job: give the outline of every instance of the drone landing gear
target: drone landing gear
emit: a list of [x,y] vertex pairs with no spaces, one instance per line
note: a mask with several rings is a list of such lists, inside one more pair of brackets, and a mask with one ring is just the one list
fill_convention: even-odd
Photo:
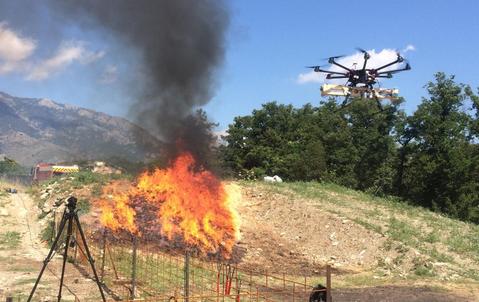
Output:
[[94,265],[94,261],[90,253],[77,213],[76,208],[77,199],[74,196],[67,199],[67,205],[62,217],[60,224],[59,231],[47,256],[43,262],[43,265],[38,276],[33,288],[27,301],[30,302],[40,281],[46,267],[53,257],[59,240],[63,232],[66,224],[67,226],[67,232],[63,257],[63,261],[58,295],[56,300],[59,302],[61,301],[64,276],[69,246],[75,241],[70,241],[72,236],[73,224],[75,224],[80,234],[83,245],[85,248],[86,255],[94,274],[95,281],[101,294],[102,300],[104,302],[106,301],[102,288],[101,282],[100,282]]

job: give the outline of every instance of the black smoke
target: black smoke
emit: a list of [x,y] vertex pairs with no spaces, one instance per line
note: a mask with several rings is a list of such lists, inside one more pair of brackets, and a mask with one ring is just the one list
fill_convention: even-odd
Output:
[[[135,99],[130,106],[130,112],[135,121],[171,146],[169,154],[177,152],[180,147],[192,152],[206,148],[200,144],[209,144],[210,140],[199,141],[194,138],[211,135],[208,123],[191,122],[195,110],[210,101],[213,96],[216,74],[224,59],[225,47],[225,38],[229,23],[229,15],[225,3],[219,0],[50,0],[51,8],[62,22],[72,22],[86,29],[104,31],[118,41],[120,46],[137,54],[140,64],[138,77],[131,77],[131,91],[135,91]],[[122,48],[112,50],[122,52]]]

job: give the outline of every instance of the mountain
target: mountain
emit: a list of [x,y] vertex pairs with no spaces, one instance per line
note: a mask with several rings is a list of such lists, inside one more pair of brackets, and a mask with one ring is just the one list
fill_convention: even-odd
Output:
[[154,158],[161,151],[162,143],[143,129],[122,118],[112,116],[91,110],[70,105],[60,104],[47,99],[19,98],[0,92],[0,154],[4,154],[22,164],[28,166],[35,164],[40,161],[55,162],[78,160],[103,160],[114,157],[136,162]]

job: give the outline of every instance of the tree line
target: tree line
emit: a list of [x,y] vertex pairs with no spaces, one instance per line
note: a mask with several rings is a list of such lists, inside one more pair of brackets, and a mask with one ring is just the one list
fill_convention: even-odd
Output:
[[470,87],[456,82],[453,76],[437,73],[434,80],[425,85],[428,95],[413,114],[408,115],[399,107],[405,101],[401,99],[378,108],[376,100],[368,99],[353,99],[350,105],[343,107],[333,99],[322,101],[319,106],[307,104],[299,108],[274,102],[264,104],[261,109],[254,110],[251,115],[236,117],[224,136],[225,144],[220,147],[222,162],[235,176],[248,179],[277,174],[286,180],[305,181],[313,180],[331,182],[378,195],[392,195],[422,206],[468,221],[479,223],[479,98]]

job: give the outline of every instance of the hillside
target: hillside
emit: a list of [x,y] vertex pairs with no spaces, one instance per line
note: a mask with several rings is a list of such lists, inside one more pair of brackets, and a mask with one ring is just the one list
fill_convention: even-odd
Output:
[[[259,182],[242,182],[243,192],[243,201],[239,208],[242,220],[242,239],[239,246],[247,250],[243,262],[249,266],[263,266],[272,271],[292,271],[316,275],[323,264],[330,263],[336,270],[335,285],[344,289],[363,288],[372,294],[378,287],[389,286],[382,293],[399,292],[407,287],[414,287],[418,295],[424,297],[416,301],[473,301],[479,294],[479,226],[448,218],[425,209],[408,205],[399,201],[374,197],[370,195],[335,185],[304,182],[271,184]],[[458,293],[464,299],[438,300],[432,298],[431,288],[442,291],[451,291],[451,295]]]
[[[242,269],[261,270],[280,275],[284,273],[295,277],[307,276],[311,283],[324,282],[322,277],[326,263],[332,265],[334,274],[333,283],[335,301],[405,301],[405,297],[410,301],[473,301],[479,294],[479,226],[448,218],[425,209],[408,205],[396,200],[376,197],[335,185],[310,182],[301,182],[272,184],[257,182],[238,182],[241,188],[242,200],[237,206],[241,221],[241,238],[235,249],[234,259]],[[66,196],[72,192],[82,200],[94,200],[101,190],[99,186],[105,183],[105,179],[94,182],[92,177],[88,182],[68,179],[48,184],[34,190],[44,213],[50,211],[57,198]],[[98,227],[99,209],[91,205],[89,214],[83,216],[82,221]]]
[[139,127],[122,118],[110,116],[106,114],[74,106],[61,104],[45,99],[19,98],[0,92],[0,153],[24,165],[29,166],[39,161],[56,162],[86,159],[106,159],[112,157],[122,158],[132,161],[141,161],[150,158],[160,150],[161,144],[158,140]]

